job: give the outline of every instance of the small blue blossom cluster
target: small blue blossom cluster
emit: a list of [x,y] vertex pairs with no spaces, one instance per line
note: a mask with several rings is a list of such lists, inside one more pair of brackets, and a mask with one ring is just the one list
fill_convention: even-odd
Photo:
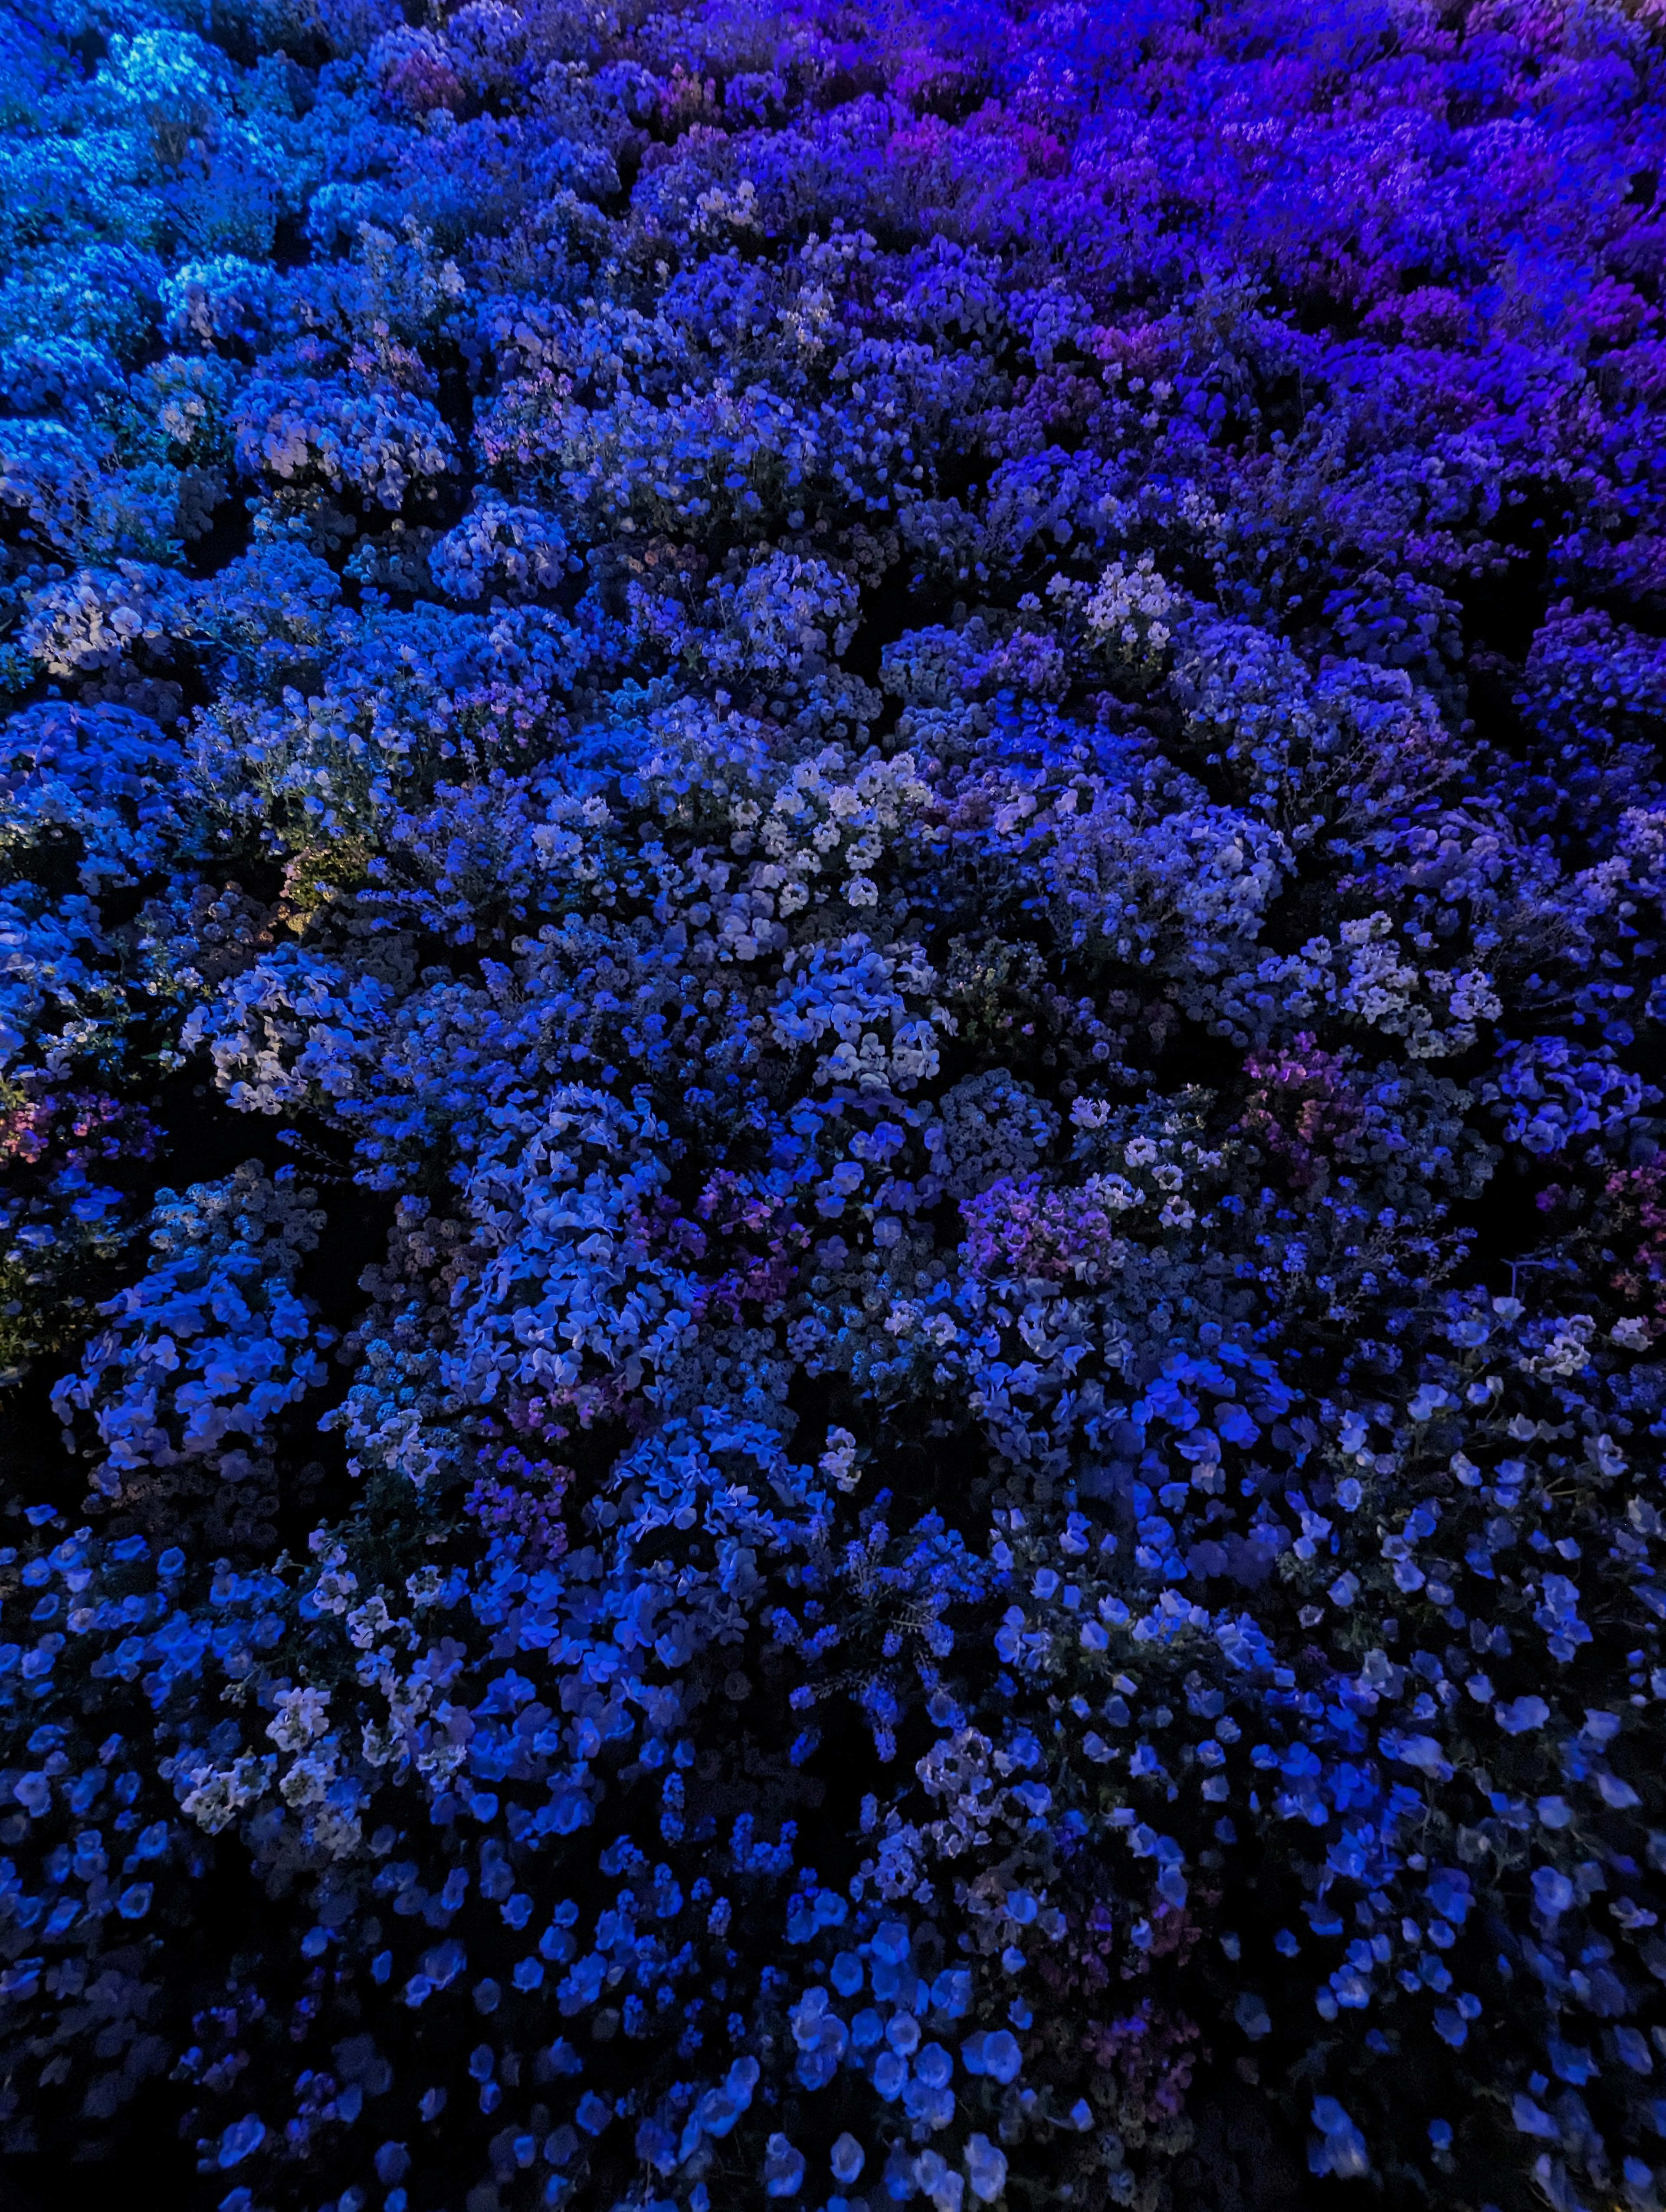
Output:
[[1658,2212],[1666,2186],[1666,264],[1663,0],[1228,0],[842,7],[824,0],[19,0],[0,17],[0,2193],[102,2204],[124,2159],[204,2212],[1296,2211],[1341,2189],[1444,2212]]

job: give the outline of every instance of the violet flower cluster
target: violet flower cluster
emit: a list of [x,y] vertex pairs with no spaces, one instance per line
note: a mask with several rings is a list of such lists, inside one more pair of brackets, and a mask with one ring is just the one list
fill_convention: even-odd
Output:
[[216,2212],[1280,2211],[1354,2199],[1453,2212],[1659,2212],[1666,2179],[1666,1103],[1657,1079],[1666,1010],[1666,11],[1657,0],[18,0],[0,15],[0,2183],[39,2206],[134,2185]]

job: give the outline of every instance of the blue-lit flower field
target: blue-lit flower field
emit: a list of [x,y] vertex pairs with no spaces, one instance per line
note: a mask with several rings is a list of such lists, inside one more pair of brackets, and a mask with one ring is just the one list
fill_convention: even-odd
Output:
[[0,2197],[26,2212],[162,2203],[182,2212],[1661,2212],[1666,2147],[1666,103],[1663,0],[10,0],[0,36]]

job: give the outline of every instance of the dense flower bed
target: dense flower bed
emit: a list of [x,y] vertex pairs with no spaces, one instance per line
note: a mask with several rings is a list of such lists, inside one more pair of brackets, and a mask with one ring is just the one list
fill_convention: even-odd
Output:
[[0,21],[0,1413],[10,1515],[0,1557],[0,2171],[41,2205],[128,2192],[229,2212],[678,2212],[1291,2208],[1335,2197],[1474,2212],[1657,2212],[1666,2161],[1662,1438],[1666,1437],[1666,796],[1665,19],[1657,0],[963,0],[932,8],[525,0],[15,0]]

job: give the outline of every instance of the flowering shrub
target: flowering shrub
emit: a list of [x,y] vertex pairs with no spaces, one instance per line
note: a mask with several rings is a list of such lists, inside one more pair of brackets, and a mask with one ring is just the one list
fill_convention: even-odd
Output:
[[840,8],[303,0],[30,0],[0,32],[0,2145],[21,2203],[100,2202],[137,2159],[172,2202],[232,2212],[885,2212],[894,2205],[1278,2212],[1356,2196],[1460,2212],[1658,2212],[1666,2179],[1666,1511],[1665,717],[1663,17],[1652,2]]

